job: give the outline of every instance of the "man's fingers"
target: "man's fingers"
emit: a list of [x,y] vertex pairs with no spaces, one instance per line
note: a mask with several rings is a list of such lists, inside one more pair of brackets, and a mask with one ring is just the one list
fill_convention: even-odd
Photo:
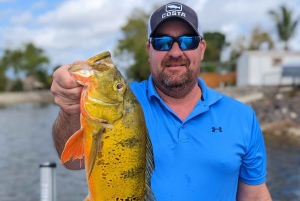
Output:
[[63,97],[67,99],[75,100],[79,100],[81,96],[81,93],[83,86],[79,85],[78,87],[68,89],[60,87],[57,83],[53,83],[51,88],[51,92],[56,96]]
[[[80,111],[80,96],[82,88],[83,87],[77,87],[77,88],[65,90],[67,89],[65,89],[59,93],[55,94],[54,98],[54,102],[61,107],[62,110],[66,113],[70,115],[74,115],[79,113]],[[72,91],[74,92],[70,92],[70,90]]]
[[83,86],[77,83],[77,82],[71,75],[68,71],[70,65],[64,65],[59,68],[55,71],[53,75],[53,79],[51,87],[51,91],[54,95],[54,102],[61,107],[62,110],[66,113],[72,115],[78,114],[80,111],[80,101],[81,93]]
[[68,70],[70,67],[70,65],[66,65],[62,66],[55,71],[53,75],[53,82],[55,82],[61,87],[67,89],[71,89],[76,87],[81,86],[81,85],[77,83],[77,82],[71,75]]

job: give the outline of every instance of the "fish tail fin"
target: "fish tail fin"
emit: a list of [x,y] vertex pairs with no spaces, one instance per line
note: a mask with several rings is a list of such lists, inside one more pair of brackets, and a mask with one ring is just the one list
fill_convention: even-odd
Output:
[[80,129],[71,136],[67,142],[62,153],[61,158],[61,162],[64,163],[72,159],[73,160],[78,159],[82,159],[84,155],[84,148],[83,133],[82,129]]

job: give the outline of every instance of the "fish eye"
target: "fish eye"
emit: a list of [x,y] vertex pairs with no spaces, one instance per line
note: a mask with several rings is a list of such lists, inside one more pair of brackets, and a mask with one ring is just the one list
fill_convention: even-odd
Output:
[[117,83],[116,86],[117,90],[120,91],[123,89],[123,84],[121,83]]

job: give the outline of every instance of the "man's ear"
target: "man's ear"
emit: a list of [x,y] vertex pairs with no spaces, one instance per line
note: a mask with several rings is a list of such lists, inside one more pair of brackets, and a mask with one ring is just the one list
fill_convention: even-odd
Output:
[[148,42],[146,44],[146,49],[149,54],[151,44]]
[[200,45],[200,48],[201,60],[203,60],[206,47],[206,44],[205,40],[202,40],[199,45]]

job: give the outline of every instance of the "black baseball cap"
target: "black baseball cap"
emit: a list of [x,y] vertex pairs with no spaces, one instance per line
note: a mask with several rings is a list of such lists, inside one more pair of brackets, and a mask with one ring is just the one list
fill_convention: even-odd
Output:
[[196,13],[193,9],[189,7],[184,4],[176,2],[172,2],[162,6],[156,10],[150,15],[148,25],[148,38],[152,37],[152,35],[158,26],[166,20],[173,18],[176,18],[181,19],[189,24],[195,31],[199,36],[203,37],[203,35],[198,18],[197,14]]

